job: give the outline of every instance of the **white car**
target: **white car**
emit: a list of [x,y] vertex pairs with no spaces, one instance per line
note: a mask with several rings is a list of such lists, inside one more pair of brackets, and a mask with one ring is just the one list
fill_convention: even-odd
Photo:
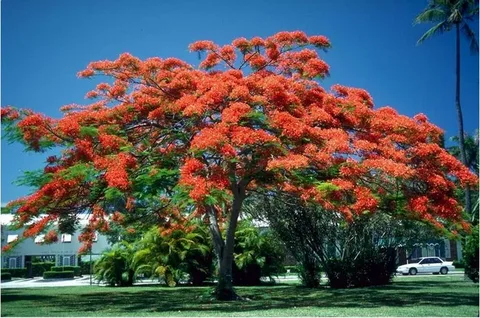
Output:
[[415,275],[418,273],[432,273],[436,274],[440,273],[445,275],[450,271],[456,270],[452,263],[453,262],[448,262],[444,261],[438,257],[422,257],[419,261],[415,263],[411,263],[399,266],[396,271],[404,275]]

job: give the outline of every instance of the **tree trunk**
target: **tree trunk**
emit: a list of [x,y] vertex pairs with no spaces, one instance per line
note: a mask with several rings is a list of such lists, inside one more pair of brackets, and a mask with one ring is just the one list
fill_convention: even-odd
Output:
[[[459,141],[460,154],[462,163],[469,168],[468,165],[465,148],[464,131],[463,118],[461,106],[460,101],[460,27],[458,23],[456,23],[456,86],[456,90],[455,103],[457,114],[458,125]],[[470,188],[467,186],[465,189],[465,210],[469,215],[471,212],[471,201]]]
[[243,201],[245,197],[245,189],[241,184],[233,189],[234,198],[226,235],[224,247],[220,263],[218,282],[216,289],[216,296],[218,300],[235,300],[239,298],[236,294],[233,287],[232,266],[234,261],[233,257],[235,238],[235,232]]
[[218,283],[215,290],[215,295],[218,300],[236,300],[240,298],[235,292],[233,287],[232,266],[234,261],[233,257],[235,238],[235,231],[238,223],[238,219],[245,196],[245,187],[241,182],[239,186],[235,185],[232,190],[234,198],[228,224],[225,241],[221,238],[221,234],[218,225],[214,209],[210,207],[207,209],[210,220],[210,232],[211,230],[215,250],[218,260],[219,270]]

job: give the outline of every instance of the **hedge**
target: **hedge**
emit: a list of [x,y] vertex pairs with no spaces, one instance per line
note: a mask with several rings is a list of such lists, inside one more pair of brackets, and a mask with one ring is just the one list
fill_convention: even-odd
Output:
[[81,268],[78,266],[53,266],[52,268],[51,266],[51,271],[58,272],[72,271],[74,272],[74,276],[81,276]]
[[47,271],[51,271],[51,269],[55,264],[54,262],[50,262],[46,261],[47,262],[32,262],[32,276],[35,277],[43,276],[43,273]]
[[68,278],[74,278],[74,272],[72,271],[61,271],[63,272],[55,271],[46,271],[45,273],[44,271],[43,278],[45,279],[49,279]]
[[8,268],[8,273],[12,274],[11,275],[11,277],[26,277],[27,273],[27,268]]
[[[80,265],[81,271],[80,269],[80,274],[85,275],[89,275],[90,273],[90,261],[82,261],[81,263],[80,261]],[[92,260],[92,273],[93,271],[93,264],[96,262]]]
[[365,252],[354,259],[331,259],[327,261],[326,273],[331,288],[338,288],[361,287],[383,285],[390,283],[396,270],[394,249],[383,250],[378,252],[373,250]]
[[465,268],[465,265],[463,261],[459,261],[455,260],[452,265],[456,268],[458,269],[462,269]]
[[11,280],[11,273],[7,272],[2,272],[1,274],[1,278],[2,282],[4,280]]

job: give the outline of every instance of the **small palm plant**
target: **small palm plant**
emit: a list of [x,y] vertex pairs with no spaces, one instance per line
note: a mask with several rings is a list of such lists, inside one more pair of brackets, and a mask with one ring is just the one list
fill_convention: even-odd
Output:
[[95,279],[100,282],[102,281],[113,287],[114,286],[129,286],[133,285],[134,279],[134,272],[131,266],[134,252],[134,248],[132,244],[123,241],[114,245],[111,249],[106,251],[94,265]]
[[167,235],[162,235],[158,227],[152,227],[145,235],[139,243],[139,248],[133,258],[133,265],[136,269],[136,274],[148,274],[152,277],[162,278],[170,287],[176,286],[182,279],[186,278],[187,270],[187,265],[192,254],[197,253],[204,255],[209,251],[208,245],[202,244],[203,239],[200,234],[193,232],[186,232],[182,230],[176,230]]
[[244,220],[239,223],[236,233],[236,241],[234,253],[234,258],[235,264],[233,274],[234,283],[238,285],[259,285],[262,277],[269,277],[270,279],[274,276],[283,271],[283,262],[285,255],[283,247],[270,231],[262,231],[255,227],[250,220]]

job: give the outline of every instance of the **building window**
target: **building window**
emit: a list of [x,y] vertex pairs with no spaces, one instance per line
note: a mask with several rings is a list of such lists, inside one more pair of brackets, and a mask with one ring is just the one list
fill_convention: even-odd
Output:
[[434,245],[432,244],[427,244],[427,256],[436,256],[435,253]]
[[43,243],[44,241],[45,235],[38,235],[37,237],[36,235],[34,242],[37,244]]
[[62,234],[61,239],[62,242],[65,243],[71,243],[72,239],[72,235],[68,234]]
[[8,235],[7,238],[7,243],[10,243],[18,239],[18,235]]
[[446,259],[450,259],[451,257],[450,241],[448,240],[443,241],[445,242],[444,249],[445,247],[445,257]]
[[75,266],[76,262],[75,259],[75,255],[58,255],[57,262],[57,266]]
[[64,256],[63,259],[63,264],[61,265],[66,266],[70,266],[70,257],[68,256]]
[[10,258],[9,261],[9,268],[13,268],[11,269],[17,268],[17,259],[15,258]]

